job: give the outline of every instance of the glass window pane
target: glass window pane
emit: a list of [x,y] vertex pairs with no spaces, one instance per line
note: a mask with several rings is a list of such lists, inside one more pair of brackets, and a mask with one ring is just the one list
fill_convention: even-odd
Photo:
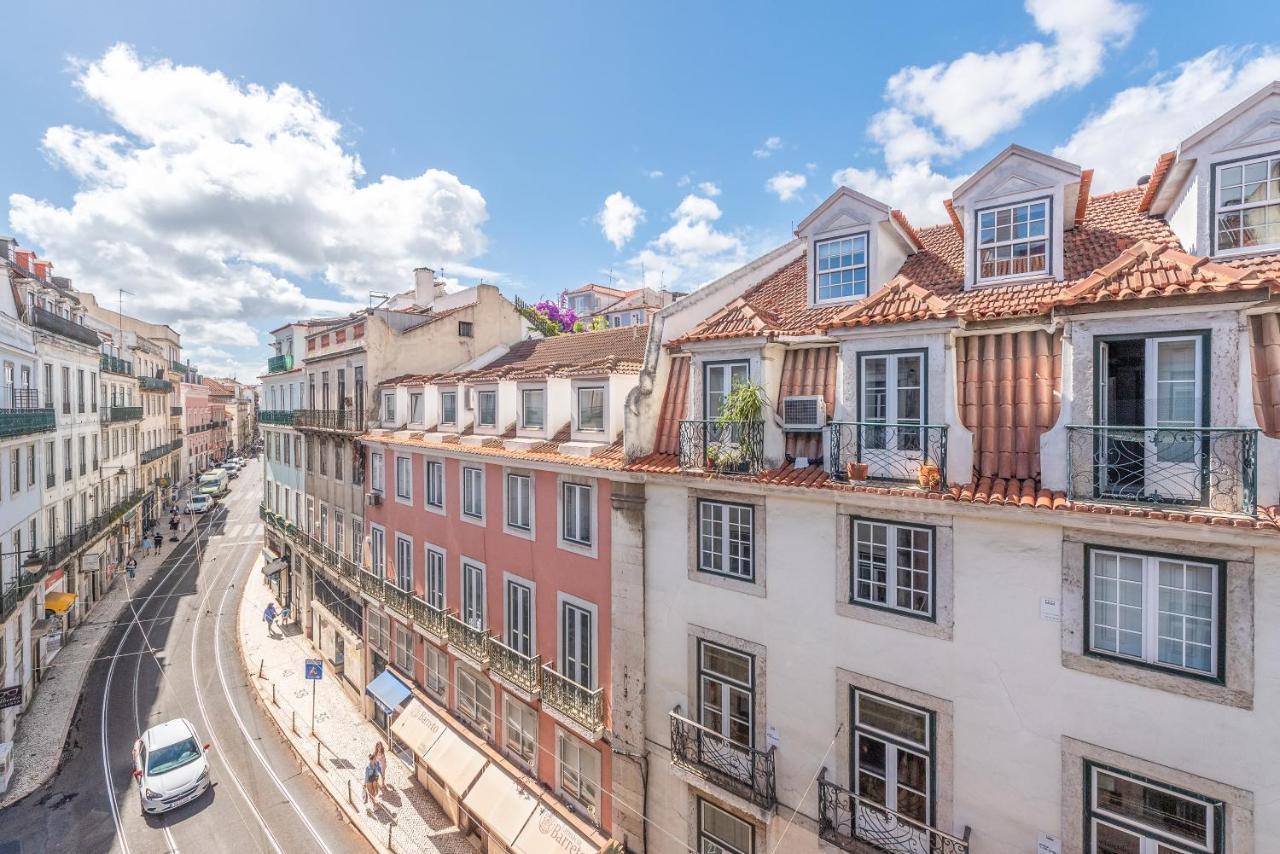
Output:
[[1160,832],[1166,835],[1204,845],[1209,842],[1210,819],[1211,811],[1208,803],[1181,796],[1169,791],[1142,783],[1131,778],[1096,770],[1096,808],[1127,819],[1136,825]]
[[912,743],[928,746],[928,715],[896,704],[887,702],[860,692],[856,695],[858,699],[858,725],[874,728]]

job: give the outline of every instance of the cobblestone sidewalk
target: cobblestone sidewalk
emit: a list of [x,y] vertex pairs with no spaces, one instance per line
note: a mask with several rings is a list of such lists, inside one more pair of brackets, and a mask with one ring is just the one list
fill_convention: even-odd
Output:
[[388,750],[386,791],[372,803],[363,802],[363,774],[369,754],[382,733],[364,716],[327,668],[323,678],[315,684],[315,737],[310,734],[312,684],[303,678],[304,659],[320,656],[296,625],[269,638],[262,615],[273,594],[260,573],[263,561],[260,555],[242,594],[237,633],[244,664],[267,711],[301,757],[354,824],[379,851],[475,854],[473,850],[422,786],[412,778],[412,771]]

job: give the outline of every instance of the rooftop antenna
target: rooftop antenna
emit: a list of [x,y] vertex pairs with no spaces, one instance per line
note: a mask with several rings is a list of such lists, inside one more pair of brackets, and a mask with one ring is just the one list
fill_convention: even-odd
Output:
[[614,284],[614,276],[612,263],[609,269],[608,276],[609,286],[612,288]]

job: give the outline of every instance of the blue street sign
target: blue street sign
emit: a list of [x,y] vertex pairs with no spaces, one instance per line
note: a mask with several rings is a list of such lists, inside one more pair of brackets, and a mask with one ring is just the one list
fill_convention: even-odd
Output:
[[306,659],[304,667],[306,680],[318,680],[322,678],[323,674],[323,661],[320,659]]

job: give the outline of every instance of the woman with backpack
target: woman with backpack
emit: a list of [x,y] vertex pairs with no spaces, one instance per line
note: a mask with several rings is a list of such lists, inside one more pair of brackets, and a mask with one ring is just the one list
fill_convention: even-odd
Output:
[[376,799],[379,789],[379,778],[380,774],[378,765],[375,756],[371,753],[368,758],[368,762],[364,774],[364,802],[368,803],[372,799]]

